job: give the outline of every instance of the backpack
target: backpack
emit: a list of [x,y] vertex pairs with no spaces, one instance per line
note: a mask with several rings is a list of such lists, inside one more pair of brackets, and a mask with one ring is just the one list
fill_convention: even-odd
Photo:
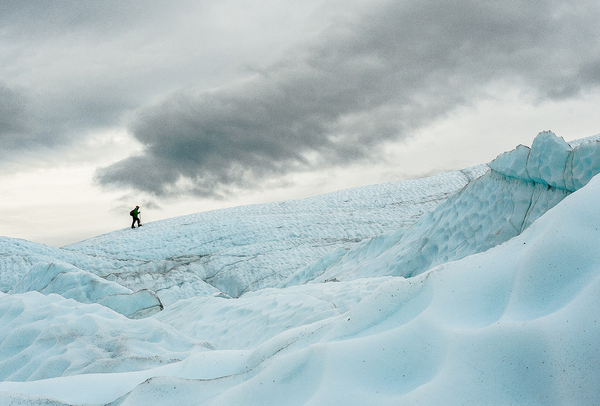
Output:
[[133,218],[134,214],[134,210],[133,210],[131,211],[130,212],[130,216],[132,216]]

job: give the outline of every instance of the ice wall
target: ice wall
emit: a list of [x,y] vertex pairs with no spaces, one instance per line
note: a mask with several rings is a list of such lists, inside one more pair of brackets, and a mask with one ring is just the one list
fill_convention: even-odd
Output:
[[421,217],[418,222],[404,232],[389,233],[360,244],[345,254],[321,266],[314,264],[302,269],[282,283],[282,287],[314,281],[349,280],[374,276],[394,275],[408,277],[418,275],[437,265],[461,259],[473,254],[485,251],[518,235],[538,218],[569,194],[587,184],[592,177],[600,171],[600,142],[594,141],[581,144],[574,148],[551,132],[542,132],[535,139],[531,148],[520,145],[515,150],[502,154],[489,164],[491,171],[468,185],[432,211]]

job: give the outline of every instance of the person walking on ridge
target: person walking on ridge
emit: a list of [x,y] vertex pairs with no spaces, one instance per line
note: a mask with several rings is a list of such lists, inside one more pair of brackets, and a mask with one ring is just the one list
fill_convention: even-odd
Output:
[[133,222],[132,223],[131,228],[135,228],[135,224],[137,220],[138,226],[139,227],[143,226],[142,225],[140,221],[139,214],[140,214],[139,207],[140,206],[136,206],[130,213],[130,214],[133,218]]

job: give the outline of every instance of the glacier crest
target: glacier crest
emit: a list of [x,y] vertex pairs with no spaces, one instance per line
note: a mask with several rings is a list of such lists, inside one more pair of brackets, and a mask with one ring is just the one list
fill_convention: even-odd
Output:
[[373,249],[373,244],[363,243],[356,246],[328,267],[320,267],[316,264],[301,270],[279,286],[288,286],[295,283],[324,282],[331,280],[353,280],[375,275],[382,276],[416,276],[436,266],[488,250],[520,234],[536,220],[571,193],[587,184],[594,175],[600,172],[600,142],[593,141],[580,144],[574,148],[548,130],[537,135],[530,149],[520,144],[516,149],[500,155],[489,164],[491,171],[471,182],[460,191],[423,216],[402,234],[389,233],[372,240],[388,240],[378,242],[379,249]]
[[565,189],[571,192],[578,190],[587,184],[593,176],[600,172],[600,141],[596,140],[585,142],[573,148],[561,137],[557,137],[552,131],[539,133],[533,142],[531,149],[522,145],[511,151],[502,154],[489,164],[491,169],[506,176],[530,182],[542,183],[555,188]]

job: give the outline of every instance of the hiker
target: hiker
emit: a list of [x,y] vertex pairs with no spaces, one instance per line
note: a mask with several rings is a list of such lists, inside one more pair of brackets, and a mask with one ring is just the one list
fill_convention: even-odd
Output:
[[139,206],[136,206],[130,213],[130,214],[133,218],[133,220],[131,228],[135,228],[135,224],[137,220],[138,226],[139,227],[143,226],[142,225],[139,218],[140,211],[139,210]]

